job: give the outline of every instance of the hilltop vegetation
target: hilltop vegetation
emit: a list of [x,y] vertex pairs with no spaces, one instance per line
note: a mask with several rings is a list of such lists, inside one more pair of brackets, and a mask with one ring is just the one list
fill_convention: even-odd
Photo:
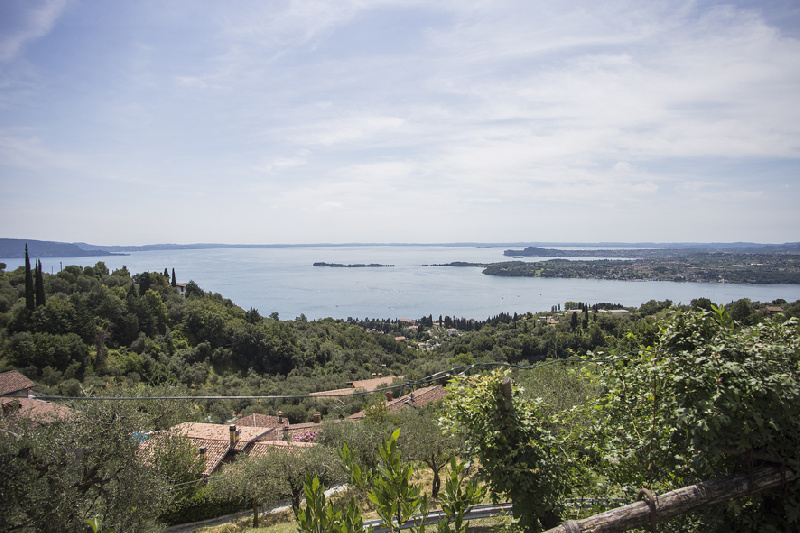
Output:
[[[219,294],[207,292],[190,280],[183,298],[173,286],[169,271],[132,274],[124,267],[111,272],[101,261],[92,267],[68,266],[55,275],[41,274],[44,303],[28,307],[24,266],[10,272],[0,269],[0,370],[18,369],[42,385],[39,392],[78,397],[88,390],[100,390],[107,386],[174,385],[196,394],[245,395],[298,395],[344,387],[347,382],[370,377],[372,373],[403,376],[412,380],[457,366],[481,362],[530,362],[626,345],[629,331],[653,335],[656,329],[652,315],[669,307],[671,302],[648,302],[625,317],[602,311],[613,306],[566,302],[563,310],[584,309],[585,313],[502,314],[479,321],[460,317],[421,317],[415,320],[356,319],[307,321],[304,316],[286,322],[274,314],[264,318],[256,309],[244,310]],[[248,400],[205,402],[206,415],[213,421],[224,421],[239,413],[284,411],[292,422],[308,421],[316,408],[308,399],[264,404]],[[737,320],[754,323],[769,315],[765,305],[742,300],[728,305]],[[337,415],[361,411],[363,399],[356,397],[346,405],[337,404]],[[777,301],[791,317],[800,314],[800,305]],[[711,302],[700,298],[693,305],[709,309]],[[324,415],[331,406],[321,407]]]

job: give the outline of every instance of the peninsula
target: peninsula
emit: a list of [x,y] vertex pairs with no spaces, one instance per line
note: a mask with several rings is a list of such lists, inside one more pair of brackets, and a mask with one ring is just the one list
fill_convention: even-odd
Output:
[[[800,243],[788,243],[781,245],[756,245],[741,247],[714,246],[690,248],[606,249],[560,249],[531,247],[520,250],[505,250],[504,255],[514,257],[552,258],[539,261],[514,261],[490,264],[482,272],[487,275],[645,281],[706,282],[746,284],[800,284]],[[592,257],[598,259],[575,259]]]

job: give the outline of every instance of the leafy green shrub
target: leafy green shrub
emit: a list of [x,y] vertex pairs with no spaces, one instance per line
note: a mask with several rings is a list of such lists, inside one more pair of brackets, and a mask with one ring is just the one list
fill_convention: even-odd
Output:
[[563,507],[563,498],[568,495],[575,480],[572,474],[573,460],[565,450],[567,443],[564,436],[557,432],[558,424],[548,407],[539,399],[524,401],[520,388],[502,385],[506,374],[500,371],[485,375],[459,378],[449,385],[451,393],[446,400],[447,415],[443,421],[449,427],[458,429],[465,439],[467,454],[480,458],[479,474],[486,480],[495,500],[502,494],[513,503],[512,512],[526,530],[536,531],[558,525]]
[[[680,312],[662,325],[657,346],[643,348],[639,353],[604,367],[601,378],[608,393],[590,408],[600,415],[595,419],[606,459],[605,470],[611,480],[632,490],[642,486],[670,489],[721,476],[765,462],[783,465],[796,470],[800,465],[800,333],[796,319],[780,323],[763,322],[751,327],[739,327],[723,309],[714,308],[714,312]],[[797,528],[800,517],[800,491],[795,483],[778,491],[759,493],[747,499],[709,508],[696,516],[706,530],[721,529],[739,531],[782,531],[790,524]]]
[[249,507],[248,503],[242,498],[238,497],[223,498],[209,493],[206,487],[201,487],[189,496],[174,501],[161,516],[160,520],[168,525],[197,522],[214,518],[224,515],[243,511]]

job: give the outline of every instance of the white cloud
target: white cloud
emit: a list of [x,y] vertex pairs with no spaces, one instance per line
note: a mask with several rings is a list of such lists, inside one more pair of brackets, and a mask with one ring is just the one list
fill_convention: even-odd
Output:
[[[0,34],[0,62],[7,62],[16,57],[23,47],[27,44],[46,35],[50,32],[67,5],[69,0],[31,0],[23,5],[15,6],[11,5],[7,6],[6,16],[13,16],[16,20],[13,28],[5,28]],[[20,9],[19,13],[10,14],[15,7]],[[5,24],[10,24],[7,20]]]
[[[789,202],[797,189],[782,186],[797,177],[800,130],[800,106],[795,105],[800,84],[800,41],[765,19],[761,10],[687,2],[477,1],[425,2],[288,0],[281,2],[126,4],[133,21],[119,20],[113,8],[90,20],[87,5],[79,4],[63,20],[64,32],[51,31],[63,3],[51,3],[51,15],[18,24],[0,46],[13,68],[25,43],[39,37],[53,51],[70,35],[71,62],[36,60],[29,79],[7,81],[0,89],[0,120],[8,125],[0,145],[0,163],[40,176],[57,167],[101,181],[122,196],[131,187],[192,195],[191,207],[178,206],[189,227],[211,231],[198,213],[212,212],[225,202],[230,221],[253,215],[309,243],[319,231],[357,241],[349,232],[367,219],[385,227],[415,228],[428,238],[431,224],[465,232],[448,238],[470,240],[478,231],[505,237],[516,220],[535,225],[536,217],[591,210],[597,230],[620,231],[620,213],[645,214],[655,205],[671,216],[708,206],[746,205],[755,218]],[[92,65],[90,82],[73,75],[72,68]],[[653,224],[652,231],[678,231],[676,225]],[[104,55],[90,54],[100,43],[109,48]]]

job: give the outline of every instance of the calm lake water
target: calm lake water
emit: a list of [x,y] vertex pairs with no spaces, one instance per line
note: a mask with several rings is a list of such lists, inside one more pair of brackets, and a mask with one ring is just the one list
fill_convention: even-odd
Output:
[[[716,303],[724,304],[746,297],[754,301],[769,302],[779,298],[792,302],[800,299],[800,285],[750,285],[656,282],[633,282],[573,279],[511,278],[482,275],[482,268],[424,266],[458,261],[482,263],[507,261],[502,252],[507,248],[431,246],[350,246],[346,247],[312,247],[187,250],[137,252],[124,256],[41,259],[44,272],[58,273],[61,265],[91,266],[101,260],[112,270],[125,265],[132,272],[175,270],[179,283],[193,280],[204,290],[222,294],[244,309],[256,308],[263,316],[277,311],[281,319],[290,320],[304,314],[310,320],[322,318],[418,318],[429,315],[485,319],[503,312],[514,313],[549,311],[553,305],[568,301],[620,303],[625,306],[637,306],[652,299],[688,303],[695,298],[706,297]],[[381,264],[394,266],[378,268],[347,268],[313,267],[314,262],[349,264]],[[0,259],[10,271],[24,264],[24,258]]]

